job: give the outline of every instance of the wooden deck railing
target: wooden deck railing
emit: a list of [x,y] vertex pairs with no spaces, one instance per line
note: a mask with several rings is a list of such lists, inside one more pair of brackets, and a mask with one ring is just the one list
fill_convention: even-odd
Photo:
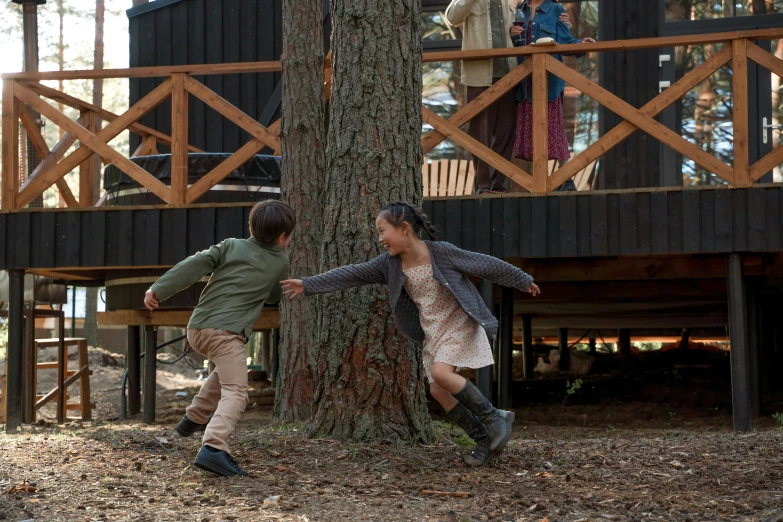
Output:
[[[783,161],[783,147],[779,147],[754,163],[749,165],[748,92],[748,59],[783,77],[783,61],[755,45],[752,41],[783,38],[783,28],[775,29],[545,47],[428,53],[422,58],[426,62],[452,61],[514,56],[531,57],[447,120],[423,106],[423,120],[435,129],[421,138],[424,154],[448,138],[488,163],[531,193],[544,193],[554,190],[639,129],[650,135],[734,186],[748,186]],[[179,205],[193,202],[264,147],[280,151],[280,120],[265,127],[192,77],[198,75],[273,72],[281,70],[280,62],[251,63],[10,74],[3,75],[2,121],[3,128],[2,209],[22,208],[55,184],[68,206],[91,206],[96,203],[87,180],[94,176],[92,157],[97,153],[104,162],[111,162],[168,204]],[[634,107],[550,56],[550,54],[619,51],[722,43],[726,45],[641,108]],[[731,167],[655,120],[656,116],[730,61],[733,68],[733,95],[734,163]],[[621,117],[623,121],[550,176],[548,165],[547,73],[553,74]],[[532,174],[498,155],[459,128],[527,77],[532,76],[534,125]],[[251,135],[249,142],[192,186],[187,185],[187,153],[200,150],[188,144],[188,102],[191,94]],[[168,78],[120,116],[40,84],[45,80],[164,77]],[[164,184],[111,147],[108,143],[126,129],[141,135],[142,141],[134,156],[154,153],[159,142],[172,148],[171,187]],[[20,121],[43,160],[33,173],[19,186],[19,134],[17,130]],[[172,131],[170,136],[137,122],[169,96],[172,100]],[[66,131],[60,141],[50,150],[35,122],[31,110],[41,114]],[[76,201],[63,177],[80,166],[80,201]],[[79,110],[80,117],[74,121],[42,98]],[[331,95],[330,62],[327,56],[325,96]],[[80,146],[68,156],[64,154],[78,139]],[[108,123],[98,132],[95,122],[99,119]]]

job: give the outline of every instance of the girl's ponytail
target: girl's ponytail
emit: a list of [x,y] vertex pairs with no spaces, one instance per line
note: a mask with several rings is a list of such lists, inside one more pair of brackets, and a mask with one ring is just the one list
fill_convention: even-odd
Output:
[[398,201],[387,205],[382,209],[381,213],[388,222],[397,227],[407,222],[412,228],[417,235],[424,229],[432,241],[437,241],[437,231],[422,210],[405,201]]

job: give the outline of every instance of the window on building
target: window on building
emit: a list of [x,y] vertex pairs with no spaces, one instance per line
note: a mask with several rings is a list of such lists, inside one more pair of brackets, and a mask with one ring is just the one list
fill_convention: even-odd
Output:
[[666,0],[666,21],[678,21],[699,20],[770,14],[783,13],[783,0]]

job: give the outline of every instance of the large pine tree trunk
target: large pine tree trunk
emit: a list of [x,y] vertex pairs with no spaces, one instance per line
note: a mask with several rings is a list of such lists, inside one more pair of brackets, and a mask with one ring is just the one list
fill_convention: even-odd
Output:
[[[403,199],[419,205],[421,198],[421,88],[420,0],[332,0],[332,55],[333,77],[327,152],[327,172],[322,269],[366,261],[381,253],[374,226],[377,213],[385,202]],[[320,300],[319,344],[314,375],[314,402],[316,410],[308,432],[313,436],[349,438],[359,440],[379,438],[430,441],[433,433],[422,384],[421,351],[397,334],[391,316],[385,287],[365,287],[327,296]]]
[[[282,181],[282,198],[292,206],[296,212],[298,224],[290,250],[291,274],[296,277],[315,274],[318,270],[322,223],[322,209],[321,200],[325,174],[325,117],[324,80],[323,19],[322,0],[283,0],[283,51],[281,56],[283,85],[281,143],[283,176]],[[293,302],[284,299],[281,308],[281,337],[274,416],[277,421],[294,421],[309,420],[312,409],[312,371],[310,361],[310,351],[317,339],[316,300],[300,299]]]

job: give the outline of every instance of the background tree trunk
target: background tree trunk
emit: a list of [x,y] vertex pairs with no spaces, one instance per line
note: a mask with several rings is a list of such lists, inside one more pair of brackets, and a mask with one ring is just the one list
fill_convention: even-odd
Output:
[[[98,287],[87,287],[86,292],[86,305],[84,329],[84,336],[87,340],[88,345],[97,346],[98,342],[97,313]],[[95,15],[95,26],[94,69],[104,69],[104,30],[105,8],[104,0],[96,0]],[[102,107],[103,101],[103,80],[97,78],[93,83],[93,106]],[[95,164],[93,171],[95,173],[93,182],[95,186],[93,194],[100,194],[101,158],[96,154],[92,157]],[[98,129],[100,131],[100,121],[97,121]]]
[[[292,205],[296,213],[298,225],[289,251],[292,277],[316,274],[319,268],[319,254],[321,241],[323,180],[325,176],[325,146],[326,142],[324,84],[323,19],[322,0],[284,0],[282,8],[283,24],[282,79],[283,85],[281,143],[283,175],[281,184],[283,200]],[[317,301],[312,299],[301,299],[291,302],[285,298],[281,304],[281,317],[279,357],[274,417],[277,421],[292,421],[309,420],[312,410],[313,382],[309,351],[317,340]]]
[[[420,0],[331,0],[333,81],[327,152],[327,173],[322,260],[322,269],[366,261],[381,253],[374,226],[377,213],[385,202],[402,199],[418,205],[421,201],[421,81]],[[385,288],[369,286],[323,297],[320,302],[319,325],[320,340],[314,374],[314,403],[316,410],[308,431],[311,436],[363,440],[379,438],[430,441],[434,435],[422,384],[421,351],[396,333]]]

